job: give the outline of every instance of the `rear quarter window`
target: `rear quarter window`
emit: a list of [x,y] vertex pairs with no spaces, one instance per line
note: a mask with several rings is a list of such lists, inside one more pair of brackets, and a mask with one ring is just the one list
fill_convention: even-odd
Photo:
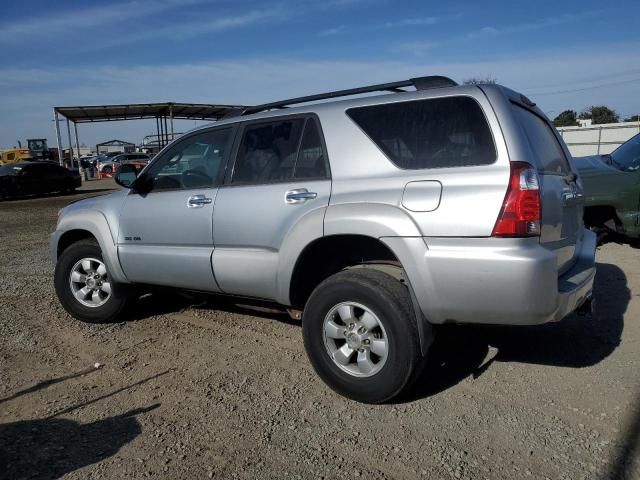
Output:
[[371,139],[397,167],[404,169],[421,169],[486,165],[494,163],[496,159],[496,151],[490,128],[479,104],[471,97],[448,97],[442,98],[393,103],[354,108],[347,110],[347,114]]
[[562,148],[550,125],[535,113],[530,111],[525,108],[514,103],[513,106],[517,118],[523,130],[531,150],[535,157],[536,167],[540,170],[546,173],[566,175],[571,172],[570,166]]

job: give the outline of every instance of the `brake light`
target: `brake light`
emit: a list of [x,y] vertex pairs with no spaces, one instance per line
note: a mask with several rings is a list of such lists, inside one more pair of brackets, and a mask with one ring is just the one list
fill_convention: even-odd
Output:
[[493,230],[492,236],[503,237],[521,237],[540,236],[541,205],[538,176],[536,171],[531,165],[521,162],[511,162],[511,169],[509,185],[500,213]]

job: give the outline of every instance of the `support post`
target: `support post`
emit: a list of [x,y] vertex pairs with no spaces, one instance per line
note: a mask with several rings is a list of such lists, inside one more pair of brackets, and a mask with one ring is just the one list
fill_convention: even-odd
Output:
[[54,107],[54,118],[56,133],[56,138],[58,154],[58,158],[60,166],[63,166],[63,157],[61,137],[60,129],[59,124],[60,120],[59,119],[58,113]]
[[170,104],[169,109],[170,121],[171,141],[175,140],[174,131],[173,111],[172,104]]
[[71,135],[70,122],[68,118],[66,121],[68,137],[68,141],[70,158],[70,167],[74,169],[73,154],[73,149],[71,137]]
[[169,134],[167,121],[167,117],[165,115],[164,118],[164,129],[166,140],[165,145],[166,145],[170,142],[169,138]]
[[159,117],[160,133],[160,147],[161,149],[164,148],[165,144],[165,139],[164,135],[163,122],[162,117]]
[[[74,127],[75,141],[77,153],[78,155],[78,162],[79,172],[82,179],[83,176],[83,170],[82,165],[80,162],[80,150],[78,134],[77,123],[75,122],[73,123]],[[87,179],[86,175],[84,179]]]
[[157,131],[156,137],[158,148],[161,149],[160,130],[159,123],[159,119],[160,118],[156,117],[156,133]]

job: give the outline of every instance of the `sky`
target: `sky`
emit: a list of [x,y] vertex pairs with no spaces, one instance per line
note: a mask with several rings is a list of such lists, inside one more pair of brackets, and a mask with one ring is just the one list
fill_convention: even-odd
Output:
[[[0,13],[0,147],[8,148],[27,138],[48,137],[50,146],[56,146],[52,106],[176,101],[194,103],[251,104],[331,90],[435,74],[448,76],[460,82],[470,77],[490,77],[531,97],[551,118],[566,109],[582,110],[592,105],[608,104],[624,118],[640,113],[640,1],[553,0],[415,1],[383,0],[285,0],[269,1],[235,0],[56,0],[1,0]],[[115,138],[140,143],[144,136],[155,132],[155,121],[129,121],[78,126],[81,144],[91,145]],[[192,129],[198,122],[177,122],[176,130]]]

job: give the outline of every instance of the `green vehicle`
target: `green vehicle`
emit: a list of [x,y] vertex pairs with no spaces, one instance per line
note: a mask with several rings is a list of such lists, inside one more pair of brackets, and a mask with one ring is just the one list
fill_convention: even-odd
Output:
[[627,237],[640,240],[640,133],[627,141],[610,154],[573,158],[574,164],[582,179],[585,198],[585,208],[584,219],[585,225],[603,234],[612,231]]

